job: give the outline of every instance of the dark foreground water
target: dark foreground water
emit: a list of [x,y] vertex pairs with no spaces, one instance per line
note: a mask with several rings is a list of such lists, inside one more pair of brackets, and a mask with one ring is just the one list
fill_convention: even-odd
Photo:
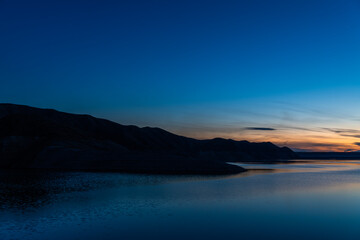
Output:
[[360,239],[360,161],[318,161],[296,162],[292,164],[260,165],[244,164],[246,168],[257,169],[240,175],[224,177],[168,176],[135,175],[112,173],[56,173],[9,171],[0,171],[0,239],[122,239],[126,240],[137,239],[310,239]]

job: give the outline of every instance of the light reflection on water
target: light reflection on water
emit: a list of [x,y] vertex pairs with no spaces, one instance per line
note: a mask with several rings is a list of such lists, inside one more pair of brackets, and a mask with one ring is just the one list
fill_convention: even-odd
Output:
[[157,239],[222,239],[227,238],[250,239],[302,239],[307,238],[316,239],[358,239],[360,231],[358,224],[360,220],[360,161],[295,161],[290,164],[240,164],[246,168],[253,169],[245,173],[231,176],[171,176],[109,173],[48,173],[42,172],[4,171],[0,172],[0,239],[142,239],[146,238]]

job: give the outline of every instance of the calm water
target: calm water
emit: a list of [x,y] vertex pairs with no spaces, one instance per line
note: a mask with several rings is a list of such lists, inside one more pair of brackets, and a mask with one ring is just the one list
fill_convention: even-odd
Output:
[[0,173],[0,239],[130,239],[282,239],[360,239],[360,161],[318,161],[296,162],[292,164],[242,164],[253,171],[229,177],[165,176],[135,175],[111,173],[53,173],[9,171]]

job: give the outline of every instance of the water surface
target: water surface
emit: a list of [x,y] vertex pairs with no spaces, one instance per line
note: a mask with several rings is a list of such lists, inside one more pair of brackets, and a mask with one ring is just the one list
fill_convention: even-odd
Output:
[[169,176],[113,173],[57,172],[48,173],[39,171],[0,171],[0,239],[170,239],[354,239],[360,239],[360,161],[322,161],[295,161],[290,164],[240,164],[246,168],[253,169],[248,172],[231,176]]

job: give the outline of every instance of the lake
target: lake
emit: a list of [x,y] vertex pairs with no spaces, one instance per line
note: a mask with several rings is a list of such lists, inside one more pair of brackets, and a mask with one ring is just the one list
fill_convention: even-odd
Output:
[[360,239],[360,160],[345,161],[326,160],[310,161],[294,161],[290,164],[238,164],[252,170],[241,174],[230,176],[173,176],[109,173],[70,172],[14,171],[0,171],[0,239],[122,239],[126,240],[137,239]]

